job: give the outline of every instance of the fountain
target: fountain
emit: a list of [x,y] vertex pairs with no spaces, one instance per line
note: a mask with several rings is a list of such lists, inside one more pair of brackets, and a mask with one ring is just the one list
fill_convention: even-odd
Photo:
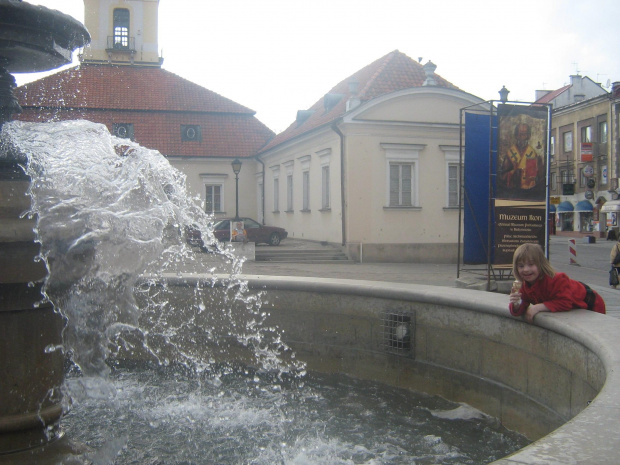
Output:
[[[0,408],[0,453],[25,449],[55,439],[59,432],[57,424],[62,412],[60,387],[63,379],[63,357],[61,352],[45,350],[61,344],[62,318],[49,303],[42,303],[41,286],[46,274],[45,263],[35,260],[39,253],[33,234],[34,219],[21,217],[22,212],[29,210],[30,201],[26,194],[31,182],[20,167],[24,160],[4,158],[0,166],[0,214],[2,218],[0,228],[0,355],[1,359]],[[72,50],[85,45],[91,39],[84,26],[74,19],[57,11],[19,1],[0,0],[0,127],[21,109],[11,92],[16,84],[11,72],[32,72],[50,70],[71,62]]]
[[[615,463],[615,452],[620,446],[616,402],[619,385],[620,352],[617,321],[585,311],[540,316],[535,327],[507,315],[505,296],[462,290],[385,283],[240,275],[242,262],[229,250],[213,256],[193,254],[182,239],[183,225],[198,222],[209,240],[208,217],[184,194],[184,177],[171,170],[161,155],[111,136],[103,126],[81,121],[50,124],[8,123],[2,129],[0,198],[2,215],[0,329],[2,381],[0,385],[0,463],[113,463],[116,457],[135,463],[488,463]],[[448,424],[448,433],[409,435],[431,419]],[[501,445],[483,458],[473,459],[465,451],[472,443]],[[202,274],[183,274],[181,260],[205,260]],[[449,442],[450,435],[472,425],[468,439],[458,447]],[[502,459],[528,442],[505,431],[493,418],[536,442]],[[113,422],[115,435],[101,434],[107,422]],[[61,439],[61,413],[68,438]],[[417,397],[409,390],[437,394]],[[2,108],[16,109],[10,99]],[[305,370],[323,375],[306,377]]]
[[[49,456],[107,463],[190,461],[200,450],[202,463],[285,463],[305,457],[308,463],[369,463],[380,459],[385,463],[432,463],[445,459],[455,463],[480,463],[509,453],[529,442],[480,411],[433,396],[390,387],[352,372],[357,380],[341,376],[357,364],[325,369],[342,355],[330,354],[323,366],[313,363],[313,372],[306,375],[306,363],[316,357],[296,341],[309,322],[296,329],[290,326],[291,317],[266,300],[266,291],[251,291],[238,275],[242,261],[227,247],[217,254],[195,253],[182,238],[183,224],[198,224],[206,240],[214,238],[204,226],[210,219],[185,193],[184,178],[158,153],[111,135],[103,125],[78,120],[56,123],[7,122],[2,130],[4,145],[0,158],[7,152],[28,159],[23,163],[30,178],[31,213],[37,216],[36,233],[48,270],[43,293],[66,318],[62,344],[45,348],[47,352],[68,354],[62,426],[67,436],[44,448],[19,453],[16,458],[28,463]],[[285,306],[307,316],[294,316],[298,323],[324,312],[319,302],[310,310],[302,300]],[[395,333],[411,343],[409,322],[393,320]],[[190,266],[203,270],[190,281],[181,274],[188,260],[200,261]],[[331,322],[324,325],[350,341],[343,328]],[[349,321],[353,329],[374,322],[357,322],[357,316]],[[284,336],[297,344],[293,352]],[[337,343],[319,343],[325,350]],[[164,451],[152,445],[167,444]],[[334,318],[341,319],[334,304]]]
[[[184,196],[183,178],[158,154],[112,136],[103,125],[81,121],[48,124],[12,122],[3,126],[4,151],[21,159],[33,181],[29,189],[41,254],[50,267],[44,294],[67,315],[63,349],[73,352],[65,385],[74,401],[62,423],[68,437],[46,447],[17,454],[16,463],[42,463],[40,454],[52,454],[68,464],[67,455],[85,463],[135,462],[262,463],[438,463],[542,463],[570,463],[576,457],[583,463],[612,463],[619,440],[615,435],[619,356],[616,320],[586,311],[544,316],[535,327],[507,315],[505,296],[481,292],[400,284],[240,275],[241,265],[229,250],[222,255],[192,253],[180,236],[183,224],[208,221],[203,212]],[[506,459],[498,458],[527,443],[495,428],[485,413],[537,441]],[[423,432],[421,437],[410,436],[430,419],[448,423],[448,433]],[[470,444],[502,445],[478,460],[464,450]],[[198,261],[202,273],[184,273],[180,258]],[[441,395],[425,406],[410,390]],[[451,443],[450,434],[469,430],[463,446]],[[60,353],[59,346],[46,346],[45,354]],[[109,379],[99,372],[112,369]],[[365,399],[359,392],[377,393]]]

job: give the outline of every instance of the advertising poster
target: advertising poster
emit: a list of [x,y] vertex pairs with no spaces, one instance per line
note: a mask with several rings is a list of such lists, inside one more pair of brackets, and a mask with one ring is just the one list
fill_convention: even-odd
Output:
[[544,247],[545,241],[545,228],[546,206],[534,205],[529,205],[525,206],[519,205],[507,205],[495,209],[495,251],[494,258],[495,264],[511,264],[514,251],[518,246],[524,243],[537,243]]
[[246,242],[247,238],[246,231],[244,227],[244,222],[240,220],[230,220],[230,226],[231,230],[230,232],[231,242]]
[[547,196],[547,159],[548,111],[546,107],[534,107],[504,104],[498,107],[498,151],[496,197],[494,202],[495,218],[494,265],[511,265],[514,250],[522,243],[535,242],[545,247],[546,237],[545,233]]

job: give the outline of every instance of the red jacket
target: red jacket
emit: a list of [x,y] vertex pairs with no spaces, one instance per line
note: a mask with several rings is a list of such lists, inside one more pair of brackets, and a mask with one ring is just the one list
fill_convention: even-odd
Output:
[[[552,312],[566,311],[579,308],[587,309],[589,305],[585,302],[586,294],[586,288],[582,283],[571,279],[564,273],[556,273],[553,278],[545,275],[543,277],[532,284],[525,282],[521,288],[522,304],[517,310],[512,303],[508,306],[512,315],[518,316],[524,314],[530,304],[535,304],[544,303],[547,308]],[[592,310],[602,314],[606,313],[605,303],[599,294],[595,293],[595,302]]]

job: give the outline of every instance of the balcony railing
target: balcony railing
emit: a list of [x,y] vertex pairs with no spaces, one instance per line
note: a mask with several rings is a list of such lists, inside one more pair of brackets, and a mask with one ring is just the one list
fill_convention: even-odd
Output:
[[[116,36],[107,36],[107,47],[106,51],[127,52],[135,53],[135,37],[129,37],[125,38]],[[123,39],[127,39],[127,46],[122,43]]]

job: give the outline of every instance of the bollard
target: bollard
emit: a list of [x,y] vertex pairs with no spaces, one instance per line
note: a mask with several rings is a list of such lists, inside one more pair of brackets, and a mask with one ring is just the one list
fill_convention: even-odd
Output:
[[569,261],[570,265],[574,265],[579,266],[577,259],[576,244],[576,240],[574,239],[570,239],[568,240],[569,250]]

